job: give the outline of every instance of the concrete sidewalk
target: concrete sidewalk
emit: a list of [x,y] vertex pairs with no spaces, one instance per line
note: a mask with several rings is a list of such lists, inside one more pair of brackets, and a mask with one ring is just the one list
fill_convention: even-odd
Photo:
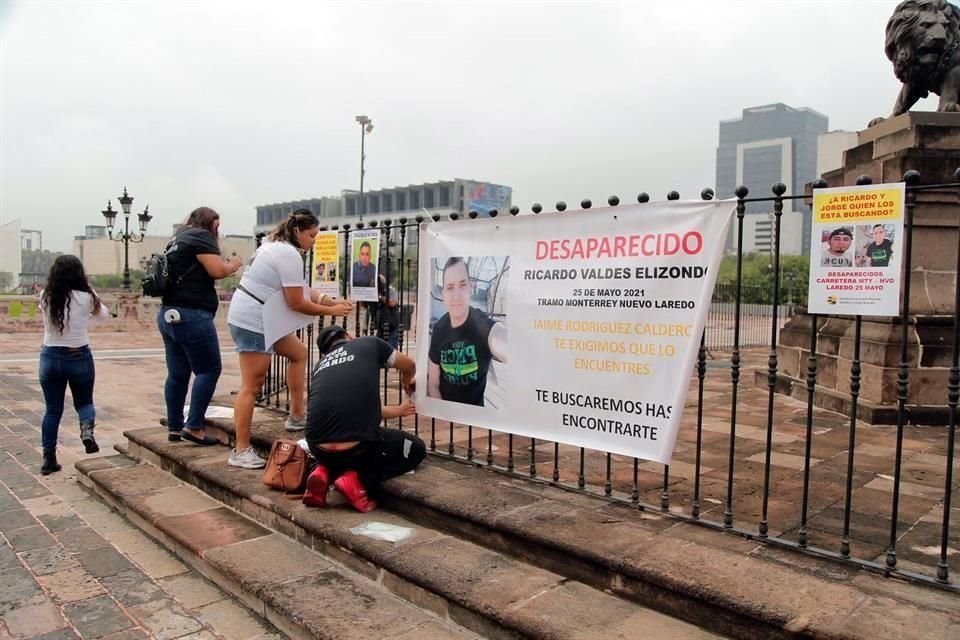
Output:
[[[162,404],[162,358],[146,360],[129,359],[97,362],[98,377],[95,394],[98,411],[97,437],[102,452],[87,457],[80,442],[76,418],[69,403],[61,425],[59,455],[63,471],[41,477],[39,428],[44,408],[37,378],[37,364],[0,362],[0,636],[0,640],[17,639],[55,640],[104,638],[123,640],[142,638],[205,640],[266,640],[284,637],[117,514],[77,482],[74,463],[82,458],[116,455],[112,445],[121,440],[121,429],[137,424],[156,425]],[[156,347],[156,339],[146,340],[142,335],[106,334],[120,348]],[[6,335],[4,354],[14,345],[17,351],[27,351],[38,336],[18,334],[16,339]],[[224,384],[237,384],[234,376],[226,375]]]

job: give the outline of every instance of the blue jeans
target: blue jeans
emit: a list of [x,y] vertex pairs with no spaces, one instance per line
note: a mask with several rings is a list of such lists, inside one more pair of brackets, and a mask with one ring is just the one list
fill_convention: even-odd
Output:
[[92,354],[88,346],[77,348],[43,346],[40,353],[39,370],[39,380],[43,393],[46,406],[41,428],[42,448],[51,449],[56,447],[60,423],[63,414],[66,387],[69,385],[80,423],[95,423],[95,408],[93,402],[93,392],[95,377],[95,368]]
[[[162,306],[157,319],[158,327],[164,342],[168,375],[164,387],[168,431],[180,432],[185,426],[195,430],[202,430],[204,416],[215,391],[222,368],[219,344],[213,313],[198,309]],[[191,396],[189,413],[185,423],[183,415],[191,373],[195,375]],[[163,314],[174,308],[180,315],[179,322],[167,322]]]

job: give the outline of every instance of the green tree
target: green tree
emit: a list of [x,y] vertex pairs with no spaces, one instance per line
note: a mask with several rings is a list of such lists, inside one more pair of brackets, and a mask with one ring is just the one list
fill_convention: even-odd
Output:
[[[89,276],[90,283],[96,290],[122,289],[123,274],[100,274],[98,275]],[[131,270],[130,277],[132,291],[139,291],[144,274],[142,270]]]
[[[743,302],[756,303],[771,303],[773,292],[773,277],[774,261],[771,255],[763,253],[749,253],[743,255],[741,265],[741,298]],[[809,256],[783,255],[780,259],[780,298],[782,302],[806,303]],[[735,296],[737,255],[723,257],[718,271],[716,299],[723,301],[732,301]]]

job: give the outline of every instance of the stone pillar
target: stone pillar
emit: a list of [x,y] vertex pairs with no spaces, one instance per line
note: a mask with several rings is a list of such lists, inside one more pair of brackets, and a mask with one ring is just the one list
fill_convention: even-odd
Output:
[[115,294],[116,306],[116,314],[115,331],[137,331],[143,328],[144,325],[141,311],[140,296],[138,292],[120,292]]
[[[958,223],[960,219],[960,189],[954,187],[918,192],[914,214],[911,273],[900,275],[911,278],[910,315],[907,360],[910,364],[908,394],[908,421],[917,424],[945,424],[947,420],[947,385],[953,341],[954,299],[957,282]],[[898,182],[907,170],[917,170],[921,176],[921,186],[956,182],[954,173],[960,166],[960,113],[911,112],[888,120],[859,133],[859,145],[845,152],[843,167],[822,176],[831,187],[853,185],[861,174],[870,176],[875,184]],[[902,325],[899,317],[863,318],[861,340],[861,385],[857,417],[871,424],[895,424],[897,420],[897,369],[900,359]],[[853,316],[819,316],[817,331],[817,383],[814,396],[814,405],[848,414],[850,407],[850,373],[854,350],[855,321]],[[798,312],[781,330],[778,351],[779,372],[777,390],[805,400],[812,317]]]

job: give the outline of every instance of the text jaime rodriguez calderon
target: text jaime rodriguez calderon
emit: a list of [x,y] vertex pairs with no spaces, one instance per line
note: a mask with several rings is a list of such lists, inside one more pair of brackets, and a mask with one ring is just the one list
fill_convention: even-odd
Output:
[[[536,307],[555,309],[562,318],[536,317],[531,324],[535,331],[553,333],[551,346],[558,351],[571,353],[573,368],[584,371],[648,376],[655,373],[657,361],[676,358],[677,342],[692,339],[693,323],[675,321],[675,310],[696,311],[700,287],[709,267],[699,263],[705,240],[698,231],[688,231],[541,240],[535,242],[536,268],[523,269],[523,280],[544,282],[543,294],[536,297]],[[592,311],[600,311],[603,318],[614,316],[618,321],[596,320]],[[636,321],[638,310],[651,312],[642,314],[643,322]]]

